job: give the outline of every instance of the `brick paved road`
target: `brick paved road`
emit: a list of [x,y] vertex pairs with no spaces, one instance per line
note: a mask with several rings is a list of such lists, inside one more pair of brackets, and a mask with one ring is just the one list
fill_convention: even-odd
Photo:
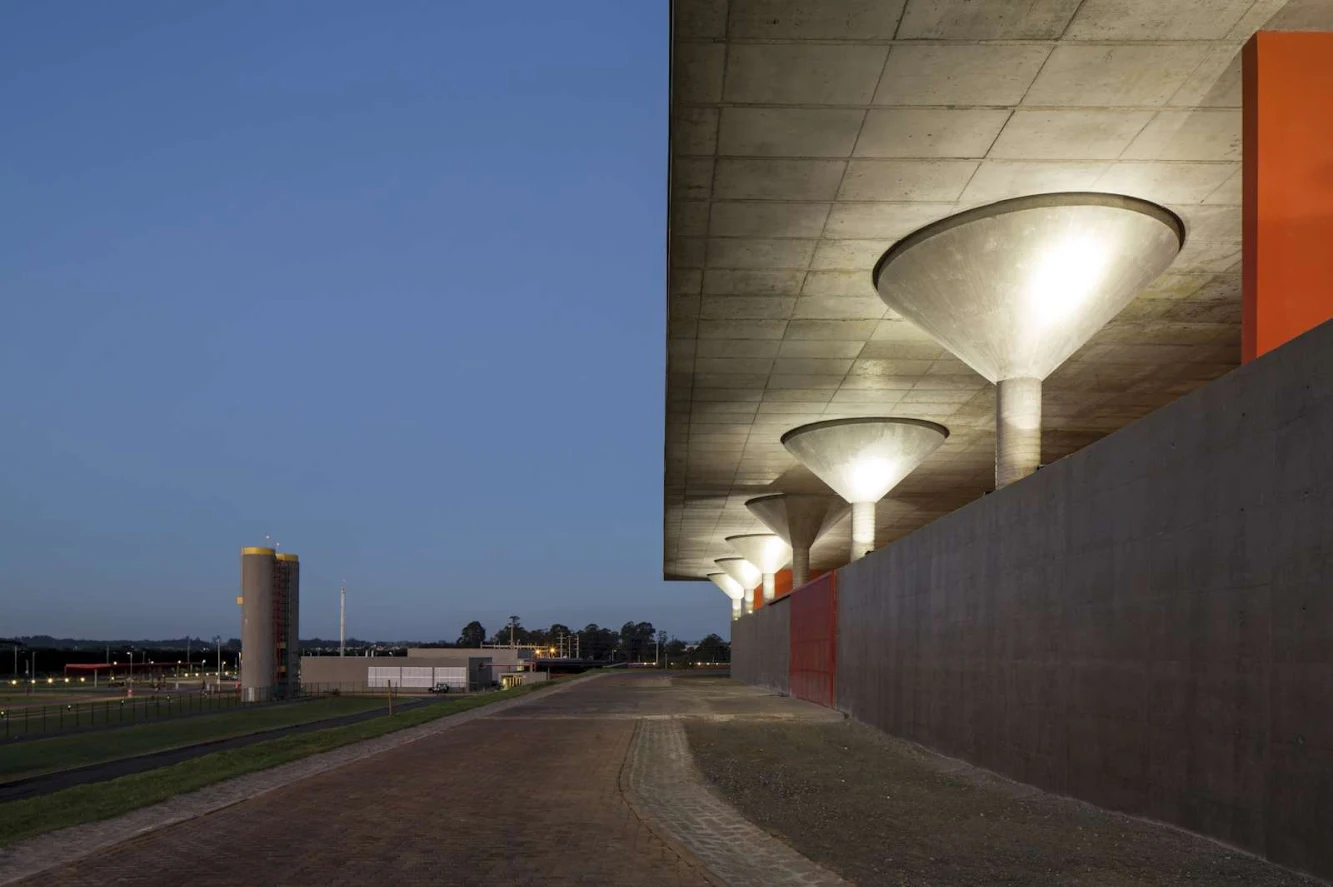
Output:
[[138,885],[463,885],[703,885],[711,882],[692,854],[656,836],[619,793],[619,774],[636,726],[632,718],[606,717],[618,696],[626,710],[644,709],[632,678],[608,678],[511,710],[512,717],[487,718],[277,790],[219,812],[164,829],[20,883],[34,887],[117,884]]

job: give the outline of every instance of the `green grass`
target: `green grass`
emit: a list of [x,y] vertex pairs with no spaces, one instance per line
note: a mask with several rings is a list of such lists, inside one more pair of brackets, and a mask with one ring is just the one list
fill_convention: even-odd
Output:
[[341,697],[319,699],[292,704],[241,708],[217,714],[175,719],[129,727],[26,741],[6,746],[0,756],[0,782],[7,781],[215,740],[223,739],[386,707],[386,699],[369,697]]
[[163,720],[211,711],[230,710],[241,706],[239,695],[230,693],[207,695],[194,691],[164,691],[158,694],[141,695],[130,698],[120,695],[112,697],[60,700],[35,700],[31,703],[18,702],[11,706],[0,706],[4,713],[0,728],[0,739],[35,734],[55,735],[93,726],[129,725]]
[[505,691],[448,700],[397,714],[350,725],[288,736],[240,748],[217,752],[167,767],[104,782],[80,786],[47,795],[0,805],[0,847],[49,831],[113,817],[218,782],[457,713],[531,692],[552,684],[537,684]]

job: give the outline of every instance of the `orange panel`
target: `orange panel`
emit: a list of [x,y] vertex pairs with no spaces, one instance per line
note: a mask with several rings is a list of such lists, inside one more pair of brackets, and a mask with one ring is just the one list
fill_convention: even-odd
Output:
[[788,594],[792,589],[792,573],[790,569],[784,569],[775,574],[775,598],[782,597]]
[[835,705],[837,608],[836,573],[828,573],[803,585],[791,594],[789,650],[789,690],[792,696],[828,707]]
[[1246,45],[1243,51],[1243,301],[1242,361],[1252,360],[1333,317],[1333,115],[1328,102],[1333,93],[1333,34],[1320,32],[1259,32]]

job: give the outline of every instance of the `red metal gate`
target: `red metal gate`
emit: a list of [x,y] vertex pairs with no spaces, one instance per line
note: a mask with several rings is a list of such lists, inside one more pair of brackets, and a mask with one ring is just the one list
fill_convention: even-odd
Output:
[[790,635],[789,690],[792,696],[829,707],[834,705],[836,665],[836,635],[837,615],[836,571],[831,571],[793,591],[790,596]]

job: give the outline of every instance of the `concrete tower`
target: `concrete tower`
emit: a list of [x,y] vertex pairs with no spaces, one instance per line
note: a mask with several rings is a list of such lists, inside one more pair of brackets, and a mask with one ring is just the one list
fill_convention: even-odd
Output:
[[280,553],[268,547],[246,547],[241,550],[241,592],[242,622],[241,687],[244,701],[261,701],[295,695],[299,687],[299,557],[293,553]]
[[241,568],[242,648],[240,669],[242,697],[245,701],[262,701],[273,687],[276,677],[276,648],[274,628],[274,581],[277,563],[275,549],[263,547],[246,547],[241,550]]
[[274,607],[274,626],[275,658],[277,669],[275,688],[278,695],[288,697],[296,695],[299,689],[300,650],[299,645],[299,557],[293,553],[279,552],[275,556]]

